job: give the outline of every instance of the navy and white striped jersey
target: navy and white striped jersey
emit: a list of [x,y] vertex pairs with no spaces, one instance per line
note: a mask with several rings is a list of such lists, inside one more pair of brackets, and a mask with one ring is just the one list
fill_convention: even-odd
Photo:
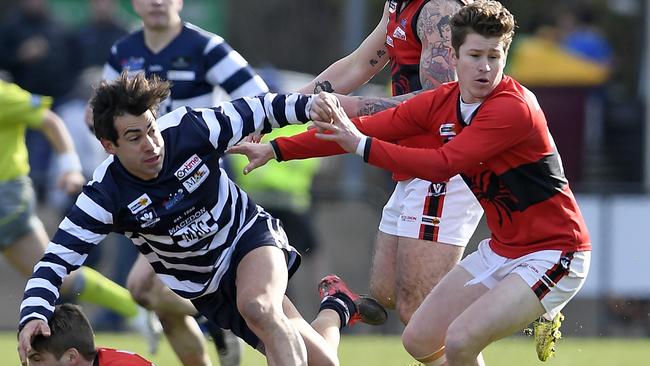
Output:
[[269,133],[272,128],[308,122],[312,97],[299,94],[282,95],[270,94],[224,102],[213,108],[195,109],[181,107],[159,118],[157,122],[163,138],[165,151],[162,169],[156,179],[145,181],[137,178],[129,173],[115,156],[111,155],[95,170],[92,180],[86,185],[53,237],[27,285],[20,311],[20,324],[36,318],[47,321],[53,312],[63,278],[83,264],[90,250],[110,232],[120,232],[129,237],[151,264],[159,277],[168,287],[181,296],[190,299],[214,292],[228,267],[230,258],[241,237],[263,211],[219,167],[219,159],[227,148],[235,144],[250,133]]
[[143,29],[139,30],[116,42],[112,47],[108,62],[104,65],[103,80],[113,80],[124,70],[131,72],[145,72],[147,77],[154,75],[172,82],[171,95],[160,107],[159,116],[182,106],[203,107],[216,105],[215,86],[220,86],[228,93],[231,99],[258,95],[268,92],[268,87],[259,75],[257,75],[248,62],[221,37],[188,23],[184,23],[180,34],[168,45],[157,53],[153,53],[145,44]]

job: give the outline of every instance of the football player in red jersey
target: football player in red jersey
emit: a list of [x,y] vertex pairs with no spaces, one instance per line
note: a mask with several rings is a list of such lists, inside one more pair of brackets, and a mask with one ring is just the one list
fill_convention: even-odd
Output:
[[94,335],[89,321],[78,306],[70,304],[56,305],[53,317],[49,321],[50,335],[37,335],[32,341],[32,346],[27,355],[30,366],[153,366],[153,364],[140,356],[131,352],[105,348],[96,348],[94,341]]
[[[361,155],[368,163],[397,172],[435,181],[460,173],[484,208],[492,235],[448,273],[426,298],[404,330],[403,342],[408,352],[425,365],[480,365],[477,356],[487,345],[522,328],[539,316],[553,320],[584,284],[589,269],[591,245],[586,225],[564,174],[560,158],[541,109],[534,95],[515,80],[503,74],[508,50],[514,34],[514,17],[498,1],[478,1],[463,8],[451,19],[453,58],[459,80],[413,98],[392,110],[351,122],[332,95],[311,108],[321,116],[316,137],[338,142],[343,149]],[[430,131],[438,140],[438,148],[412,148],[388,143],[424,131]],[[541,360],[552,353],[553,339],[537,352]]]

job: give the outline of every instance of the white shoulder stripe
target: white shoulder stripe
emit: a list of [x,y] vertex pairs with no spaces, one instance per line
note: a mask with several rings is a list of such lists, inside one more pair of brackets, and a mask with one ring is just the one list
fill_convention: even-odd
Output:
[[69,234],[89,243],[97,244],[107,236],[103,234],[98,234],[91,231],[85,229],[75,224],[66,217],[58,227],[63,230]]
[[96,220],[109,225],[113,224],[113,217],[111,213],[95,202],[92,199],[82,192],[78,197],[75,205],[81,209],[84,212]]
[[213,34],[213,35],[210,39],[206,45],[204,49],[203,54],[208,54],[210,51],[224,42],[224,40],[222,37]]
[[232,49],[226,56],[209,69],[207,73],[209,77],[215,77],[218,83],[222,83],[238,71],[248,65],[247,61],[237,52]]
[[109,155],[94,171],[93,173],[93,177],[92,181],[91,181],[87,184],[90,185],[95,182],[102,182],[105,176],[107,170],[110,165],[114,161],[114,157],[113,155]]
[[186,107],[182,106],[172,111],[157,119],[158,128],[162,131],[168,128],[178,126],[181,122],[183,118],[188,112]]
[[277,94],[273,93],[269,93],[264,95],[264,107],[266,112],[266,116],[268,116],[270,124],[271,124],[273,128],[277,128],[280,127],[278,122],[277,121],[274,116],[272,103],[277,96]]
[[266,84],[263,80],[259,75],[254,75],[253,77],[236,88],[231,92],[229,94],[232,99],[240,98],[246,96],[253,96],[268,92],[268,88]]

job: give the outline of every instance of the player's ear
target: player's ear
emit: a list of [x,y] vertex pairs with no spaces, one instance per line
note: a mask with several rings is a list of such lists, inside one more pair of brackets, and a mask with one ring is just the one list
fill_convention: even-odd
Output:
[[101,138],[100,141],[105,150],[108,154],[115,154],[116,148],[117,145],[111,141],[105,138]]
[[75,348],[68,348],[64,353],[61,359],[62,364],[66,366],[73,366],[80,365],[82,360],[81,357],[82,357],[78,350]]

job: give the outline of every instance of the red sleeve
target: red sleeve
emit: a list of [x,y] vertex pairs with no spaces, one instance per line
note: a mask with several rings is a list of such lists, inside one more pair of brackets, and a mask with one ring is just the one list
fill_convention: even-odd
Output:
[[140,356],[132,352],[118,350],[107,348],[99,348],[98,351],[99,362],[99,366],[154,366],[154,364]]
[[481,109],[470,125],[466,127],[453,139],[440,148],[434,149],[408,148],[377,139],[371,139],[368,158],[369,163],[396,173],[404,174],[431,181],[440,181],[448,179],[456,174],[466,171],[519,143],[534,131],[532,118],[527,106],[522,100],[512,96],[507,95],[497,97],[487,102]]
[[[430,108],[433,94],[427,92],[406,101],[394,108],[388,109],[371,116],[366,116],[351,119],[360,132],[366,135],[386,141],[396,141],[414,135],[425,133],[430,133],[430,121],[426,118],[426,114]],[[335,142],[321,140],[315,137],[316,130],[310,130],[293,136],[276,138],[272,143],[279,161],[283,161],[336,155],[347,153]]]

